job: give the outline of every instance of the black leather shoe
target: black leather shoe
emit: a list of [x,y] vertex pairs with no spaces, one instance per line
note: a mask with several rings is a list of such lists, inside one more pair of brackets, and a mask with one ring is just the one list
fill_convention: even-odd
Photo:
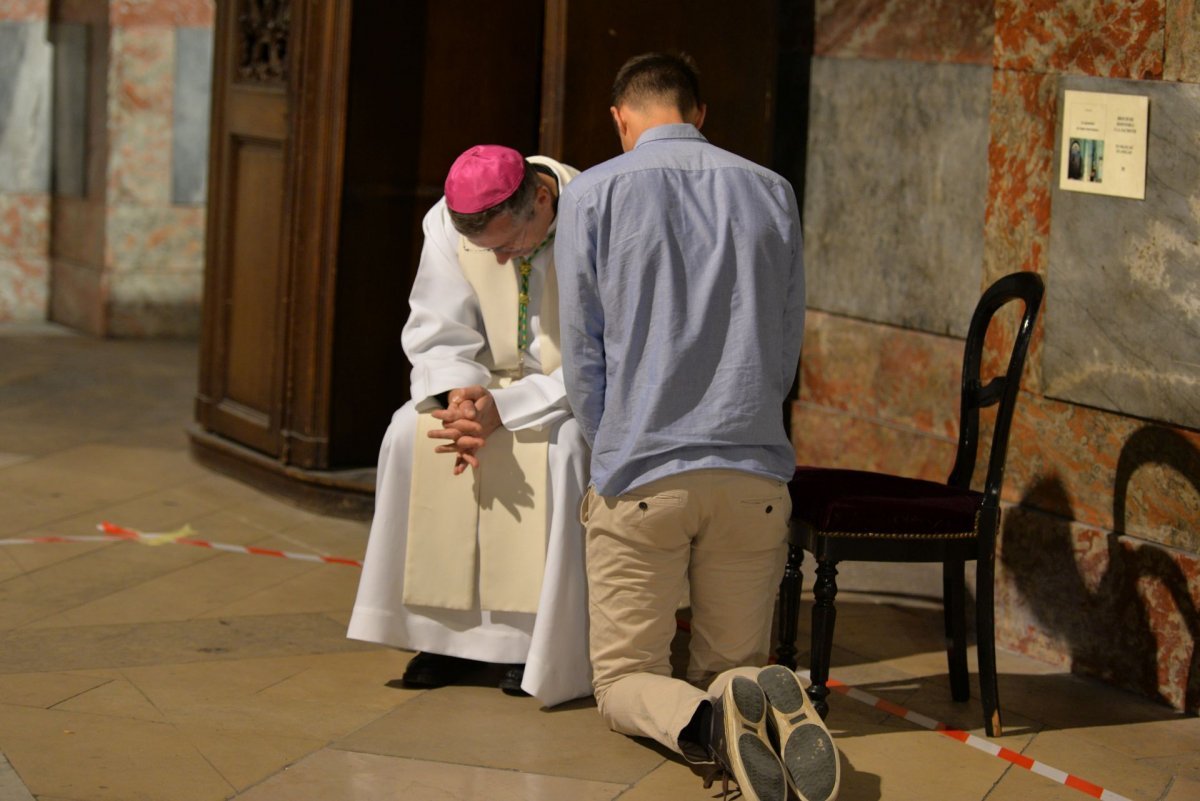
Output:
[[419,651],[409,662],[402,678],[403,685],[408,688],[423,689],[437,688],[453,684],[459,681],[478,664],[474,661],[452,656]]
[[521,664],[510,666],[503,675],[498,684],[500,690],[509,696],[526,697],[530,695],[521,688],[525,666]]

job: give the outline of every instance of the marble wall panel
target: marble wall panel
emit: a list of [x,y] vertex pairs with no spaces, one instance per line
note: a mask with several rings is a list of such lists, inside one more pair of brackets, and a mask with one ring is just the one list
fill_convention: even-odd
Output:
[[108,213],[106,243],[107,250],[106,263],[115,274],[169,272],[173,274],[203,273],[205,208],[201,207],[170,207],[110,206]]
[[172,29],[161,27],[113,28],[110,42],[109,115],[110,160],[108,180],[109,202],[115,204],[166,205],[170,200],[172,105],[174,78],[174,35]]
[[995,40],[994,65],[999,69],[1052,73],[1068,73],[1117,78],[1161,78],[1163,73],[1164,32],[1167,0],[1133,0],[1129,2],[1096,2],[1092,0],[995,0]]
[[947,437],[937,437],[877,419],[863,418],[841,411],[799,401],[795,406],[792,418],[792,436],[798,464],[880,471],[938,481],[946,480],[952,466],[956,447],[955,441]]
[[43,194],[0,194],[0,257],[16,255],[45,255],[49,248],[49,197]]
[[1200,532],[1196,523],[1200,520],[1200,434],[1162,426],[1142,425],[1124,439],[1115,475],[1112,498],[1114,530],[1195,554],[1200,554]]
[[47,14],[48,0],[0,0],[0,20],[17,21],[27,21],[46,20]]
[[980,289],[987,173],[988,108],[992,70],[980,66],[816,58],[813,64],[809,143],[804,216],[809,303],[812,308],[934,333],[963,335]]
[[984,280],[989,284],[1002,276],[1015,271],[1045,272],[1045,255],[1049,240],[1051,183],[1055,174],[1053,168],[1055,119],[1057,114],[1056,80],[1054,76],[998,70],[993,75],[989,124],[990,138],[988,149],[989,175],[985,231]]
[[1059,88],[1149,95],[1151,112],[1145,201],[1100,196],[1054,189],[1043,369],[1047,396],[1200,429],[1200,285],[1195,278],[1200,259],[1200,171],[1196,133],[1200,128],[1200,85],[1064,78]]
[[[1124,416],[1022,393],[1014,417],[1003,498],[1043,510],[1104,530],[1116,531],[1191,553],[1200,552],[1200,432],[1155,425]],[[1049,481],[1063,487],[1063,493],[1043,493]]]
[[[1113,514],[1118,530],[1132,529],[1143,539],[1193,552],[1200,552],[1200,540],[1195,527],[1200,504],[1200,473],[1195,469],[1200,460],[1192,448],[1173,442],[1161,451],[1146,455],[1147,461],[1128,470],[1118,470],[1117,487],[1114,505],[1125,504]],[[1179,469],[1181,465],[1190,465],[1190,472]],[[1149,428],[1144,439],[1154,439]]]
[[807,403],[864,418],[872,418],[945,438],[958,436],[959,392],[963,344],[961,340],[879,325],[813,311],[807,317],[803,351],[800,399]]
[[172,202],[179,204],[197,204],[206,202],[206,190],[213,49],[213,32],[211,28],[181,28],[176,30],[176,60],[173,108],[172,187]]
[[38,321],[46,319],[49,266],[48,258],[43,255],[31,254],[15,255],[0,255],[0,323],[19,321]]
[[1167,80],[1200,83],[1200,3],[1195,0],[1167,0],[1166,9],[1166,43],[1163,78]]
[[[1004,510],[998,565],[997,594],[997,641],[1034,657],[1156,698],[1176,708],[1196,713],[1200,700],[1196,695],[1193,656],[1200,624],[1200,560],[1195,556],[1112,534],[1028,508],[1009,507]],[[1050,477],[1035,489],[1039,495],[1058,495],[1064,505],[1071,505],[1070,491],[1058,480]]]
[[46,40],[46,26],[44,22],[0,22],[0,192],[44,192],[49,190],[50,159],[51,63],[52,51]]
[[212,27],[214,14],[214,0],[110,0],[110,21],[115,26],[129,27],[146,25],[186,27],[197,26]]
[[[993,74],[990,123],[988,194],[984,238],[984,283],[988,285],[1006,274],[1019,271],[1032,271],[1045,276],[1050,227],[1050,204],[1056,110],[1056,77],[1047,75],[998,70]],[[1013,328],[1005,326],[989,329],[986,371],[994,373],[1004,368],[998,356],[1011,350]],[[1022,386],[1037,393],[1041,390],[1041,349],[1043,326],[1040,322],[1030,346]]]
[[822,56],[846,58],[869,58],[920,61],[991,64],[994,28],[994,0],[828,0],[819,0],[816,4],[815,34],[815,53]]

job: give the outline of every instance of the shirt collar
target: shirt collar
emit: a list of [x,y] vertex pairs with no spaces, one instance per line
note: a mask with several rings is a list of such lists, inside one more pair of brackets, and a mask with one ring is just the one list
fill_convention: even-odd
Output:
[[677,139],[701,141],[707,141],[697,128],[689,123],[675,123],[660,125],[650,128],[643,132],[635,144],[635,148],[650,142],[667,139]]

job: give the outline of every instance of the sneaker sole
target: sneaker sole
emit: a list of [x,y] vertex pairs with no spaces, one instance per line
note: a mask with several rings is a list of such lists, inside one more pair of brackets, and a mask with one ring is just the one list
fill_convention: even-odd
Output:
[[757,680],[769,705],[771,717],[778,734],[780,758],[785,768],[788,782],[802,801],[831,801],[837,797],[840,783],[840,762],[837,750],[830,735],[813,706],[798,677],[784,666],[774,665],[761,670]]
[[[745,801],[787,801],[787,779],[779,758],[770,746],[767,731],[767,702],[762,689],[748,678],[738,676],[732,680],[726,690],[726,742],[737,746],[730,749],[731,767]],[[728,714],[736,710],[737,715]]]

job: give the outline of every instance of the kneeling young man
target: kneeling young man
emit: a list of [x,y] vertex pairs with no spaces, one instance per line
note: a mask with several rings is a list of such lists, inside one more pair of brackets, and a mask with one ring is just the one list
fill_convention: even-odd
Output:
[[[784,568],[794,456],[779,413],[795,376],[804,324],[804,278],[797,201],[784,178],[708,143],[699,131],[705,112],[694,67],[685,57],[649,53],[626,62],[615,79],[611,112],[625,153],[579,175],[562,195],[556,251],[561,290],[565,378],[571,405],[592,451],[592,482],[584,501],[595,695],[602,715],[617,732],[651,737],[697,765],[716,764],[735,779],[746,801],[784,801],[791,789],[805,801],[829,801],[837,796],[840,772],[837,750],[795,673],[780,666],[757,669],[766,661],[775,595]],[[670,677],[669,651],[685,586],[690,586],[691,636],[688,682]]]

